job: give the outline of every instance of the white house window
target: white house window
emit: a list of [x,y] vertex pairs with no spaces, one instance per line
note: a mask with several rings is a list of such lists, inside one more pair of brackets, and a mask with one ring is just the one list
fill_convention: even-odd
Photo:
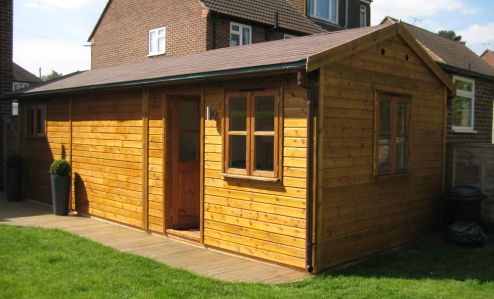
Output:
[[167,28],[163,27],[161,28],[153,29],[149,31],[149,56],[158,55],[164,54],[166,51],[166,29]]
[[366,27],[367,25],[367,6],[365,5],[360,5],[360,27]]
[[17,82],[13,82],[13,86],[12,89],[14,92],[21,89],[28,87],[29,87],[29,83]]
[[310,16],[316,18],[320,19],[334,23],[338,23],[338,4],[339,0],[309,0],[309,12]]
[[455,75],[453,79],[456,87],[456,96],[453,100],[452,109],[452,127],[454,131],[459,132],[474,132],[474,118],[475,96],[475,81],[472,79],[456,76]]
[[252,30],[251,26],[231,22],[230,25],[230,47],[232,47],[242,45],[248,45],[252,43]]
[[14,116],[18,116],[18,100],[17,102],[16,100],[12,102],[12,115]]

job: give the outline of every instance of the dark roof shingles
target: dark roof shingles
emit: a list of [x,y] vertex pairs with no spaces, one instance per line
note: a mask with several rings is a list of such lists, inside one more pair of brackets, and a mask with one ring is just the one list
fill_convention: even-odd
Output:
[[42,80],[33,74],[23,68],[15,63],[13,63],[13,78],[14,82],[33,83],[40,83],[43,81]]
[[388,25],[368,27],[300,37],[289,39],[214,50],[193,54],[158,58],[139,63],[102,68],[88,71],[26,91],[25,93],[47,92],[56,90],[96,86],[100,85],[148,80],[186,75],[192,75],[207,72],[216,72],[297,62],[306,60],[310,56],[326,51],[382,29]]
[[302,14],[286,0],[201,0],[202,3],[211,10],[221,14],[240,18],[272,26],[275,26],[275,13],[278,12],[279,27],[303,33],[322,33],[324,30]]

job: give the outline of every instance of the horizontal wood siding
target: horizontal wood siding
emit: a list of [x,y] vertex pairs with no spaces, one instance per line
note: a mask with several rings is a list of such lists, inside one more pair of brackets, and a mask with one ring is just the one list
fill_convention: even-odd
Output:
[[54,159],[65,159],[69,160],[70,154],[70,136],[69,113],[69,101],[64,98],[55,98],[57,99],[43,100],[32,102],[38,104],[46,104],[46,137],[26,137],[24,132],[25,110],[25,106],[31,104],[28,102],[21,103],[21,150],[25,162],[23,192],[26,197],[46,203],[51,204],[51,185],[49,169],[51,164]]
[[223,115],[225,93],[223,88],[209,88],[205,90],[205,106],[211,106],[218,113],[217,120],[205,121],[204,226],[204,241],[206,245],[301,268],[305,266],[305,217],[306,199],[307,119],[306,100],[307,90],[297,87],[294,77],[284,90],[283,112],[284,116],[283,147],[283,174],[282,183],[270,183],[242,180],[226,179],[222,176],[223,140],[223,132],[221,119]]
[[101,94],[95,94],[73,97],[72,102],[72,138],[75,203],[78,211],[111,220],[138,227],[142,226],[142,118],[142,93],[125,91]]
[[[399,36],[335,63],[324,67],[321,78],[323,103],[319,114],[323,116],[323,155],[320,159],[322,180],[322,197],[319,202],[319,229],[317,233],[317,266],[319,270],[347,262],[386,248],[392,248],[411,240],[415,234],[423,229],[439,223],[439,214],[444,152],[444,116],[445,102],[444,87]],[[411,120],[411,139],[410,176],[394,178],[375,182],[373,174],[375,89],[400,92],[412,95]]]

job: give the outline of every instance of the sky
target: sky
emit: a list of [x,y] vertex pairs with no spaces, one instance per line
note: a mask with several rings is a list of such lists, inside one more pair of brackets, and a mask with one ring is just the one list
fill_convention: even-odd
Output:
[[[39,75],[39,68],[44,76],[54,70],[65,75],[80,70],[86,70],[90,68],[90,49],[87,45],[88,38],[106,4],[107,0],[14,0],[14,61],[34,74]],[[479,55],[487,48],[494,49],[494,1],[490,0],[375,0],[372,4],[372,25],[378,24],[387,15],[429,30],[436,32],[440,30],[454,30],[467,41],[467,45]]]

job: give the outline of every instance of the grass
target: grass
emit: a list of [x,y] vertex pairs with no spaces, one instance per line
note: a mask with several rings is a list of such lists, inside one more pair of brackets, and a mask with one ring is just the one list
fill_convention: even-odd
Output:
[[185,271],[177,270],[145,258],[123,253],[62,231],[33,228],[23,228],[0,225],[0,298],[194,298],[321,298],[494,298],[494,246],[491,241],[486,247],[477,249],[458,248],[443,241],[441,232],[432,232],[403,249],[374,256],[359,264],[345,269],[331,272],[297,283],[273,286],[256,284],[222,282],[194,275]]

